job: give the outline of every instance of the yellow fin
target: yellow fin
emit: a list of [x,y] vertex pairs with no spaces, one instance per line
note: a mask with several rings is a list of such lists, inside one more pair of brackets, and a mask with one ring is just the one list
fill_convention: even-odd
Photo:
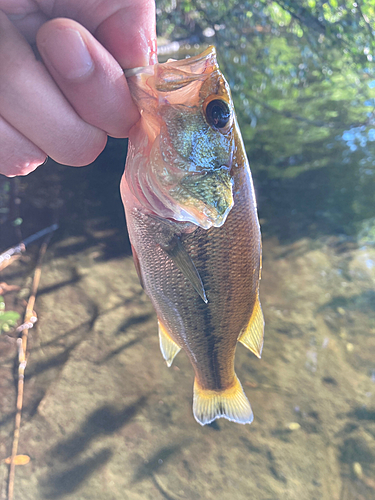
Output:
[[250,404],[236,375],[235,376],[235,381],[232,387],[222,391],[205,390],[199,386],[199,382],[195,378],[194,387],[193,411],[196,421],[202,425],[206,425],[219,418],[224,418],[237,423],[245,424],[253,422],[253,413]]
[[181,349],[170,336],[165,328],[162,323],[158,320],[159,331],[159,335],[160,347],[162,355],[166,362],[169,368],[171,366],[174,358]]
[[260,302],[259,297],[258,295],[253,310],[248,326],[243,330],[238,340],[240,342],[252,352],[259,358],[261,358],[262,348],[263,348],[264,326],[264,320]]

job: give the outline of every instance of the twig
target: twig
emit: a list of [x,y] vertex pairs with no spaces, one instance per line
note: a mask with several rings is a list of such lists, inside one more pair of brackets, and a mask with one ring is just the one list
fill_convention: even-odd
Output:
[[[11,264],[16,260],[17,260],[21,257],[21,253],[18,253],[11,256],[8,256],[8,258],[3,260],[2,263],[0,260],[0,271],[4,270],[7,267]],[[4,255],[3,253],[2,255]]]
[[44,236],[49,234],[54,231],[58,228],[58,224],[54,224],[30,236],[18,244],[18,245],[7,250],[4,253],[0,254],[0,271],[9,265],[12,261],[12,257],[16,257],[25,251],[26,246],[40,238]]
[[358,0],[357,1],[357,8],[360,15],[363,19],[365,23],[367,29],[369,33],[371,38],[374,39],[373,31],[368,17],[363,12],[361,6],[361,2]]
[[29,330],[37,319],[34,312],[34,307],[41,274],[41,266],[51,235],[48,235],[46,239],[41,246],[39,253],[38,261],[36,266],[30,295],[25,312],[23,325],[21,325],[21,336],[17,339],[18,349],[18,363],[19,361],[16,412],[14,430],[12,449],[10,460],[8,483],[8,493],[7,500],[13,500],[15,471],[15,458],[17,454],[20,431],[21,417],[23,403],[24,385],[24,375],[27,361],[26,356],[28,333]]

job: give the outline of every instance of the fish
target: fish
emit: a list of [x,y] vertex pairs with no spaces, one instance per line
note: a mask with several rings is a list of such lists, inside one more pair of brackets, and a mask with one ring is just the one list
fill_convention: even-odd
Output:
[[229,86],[218,66],[215,47],[211,46],[201,54],[181,60],[170,60],[150,66],[125,71],[131,95],[139,110],[141,118],[130,131],[126,164],[120,187],[135,266],[142,285],[157,313],[160,349],[168,367],[181,349],[187,354],[195,373],[193,403],[193,416],[202,426],[220,418],[244,424],[253,422],[253,411],[234,369],[235,348],[239,341],[260,359],[263,345],[264,321],[259,298],[259,282],[261,275],[261,236],[254,190],[249,164],[236,117]]

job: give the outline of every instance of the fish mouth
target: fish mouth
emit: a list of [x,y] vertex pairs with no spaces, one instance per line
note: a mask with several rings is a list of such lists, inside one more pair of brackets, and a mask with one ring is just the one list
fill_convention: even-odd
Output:
[[175,201],[194,217],[198,225],[206,229],[212,226],[217,227],[221,227],[224,223],[233,205],[233,181],[227,166],[224,166],[220,169],[202,174],[185,176],[176,187],[170,190],[170,194]]

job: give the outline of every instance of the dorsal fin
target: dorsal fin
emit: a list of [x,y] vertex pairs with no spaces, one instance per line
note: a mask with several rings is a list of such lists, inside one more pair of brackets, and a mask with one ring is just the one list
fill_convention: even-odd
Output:
[[193,287],[206,304],[208,301],[202,280],[190,256],[186,250],[179,236],[174,236],[168,243],[168,245],[160,245],[161,247],[173,261],[181,271],[185,277],[189,280]]
[[252,352],[260,359],[263,346],[264,326],[264,320],[260,302],[259,299],[259,295],[257,295],[253,311],[249,322],[238,339],[239,343],[240,342]]

